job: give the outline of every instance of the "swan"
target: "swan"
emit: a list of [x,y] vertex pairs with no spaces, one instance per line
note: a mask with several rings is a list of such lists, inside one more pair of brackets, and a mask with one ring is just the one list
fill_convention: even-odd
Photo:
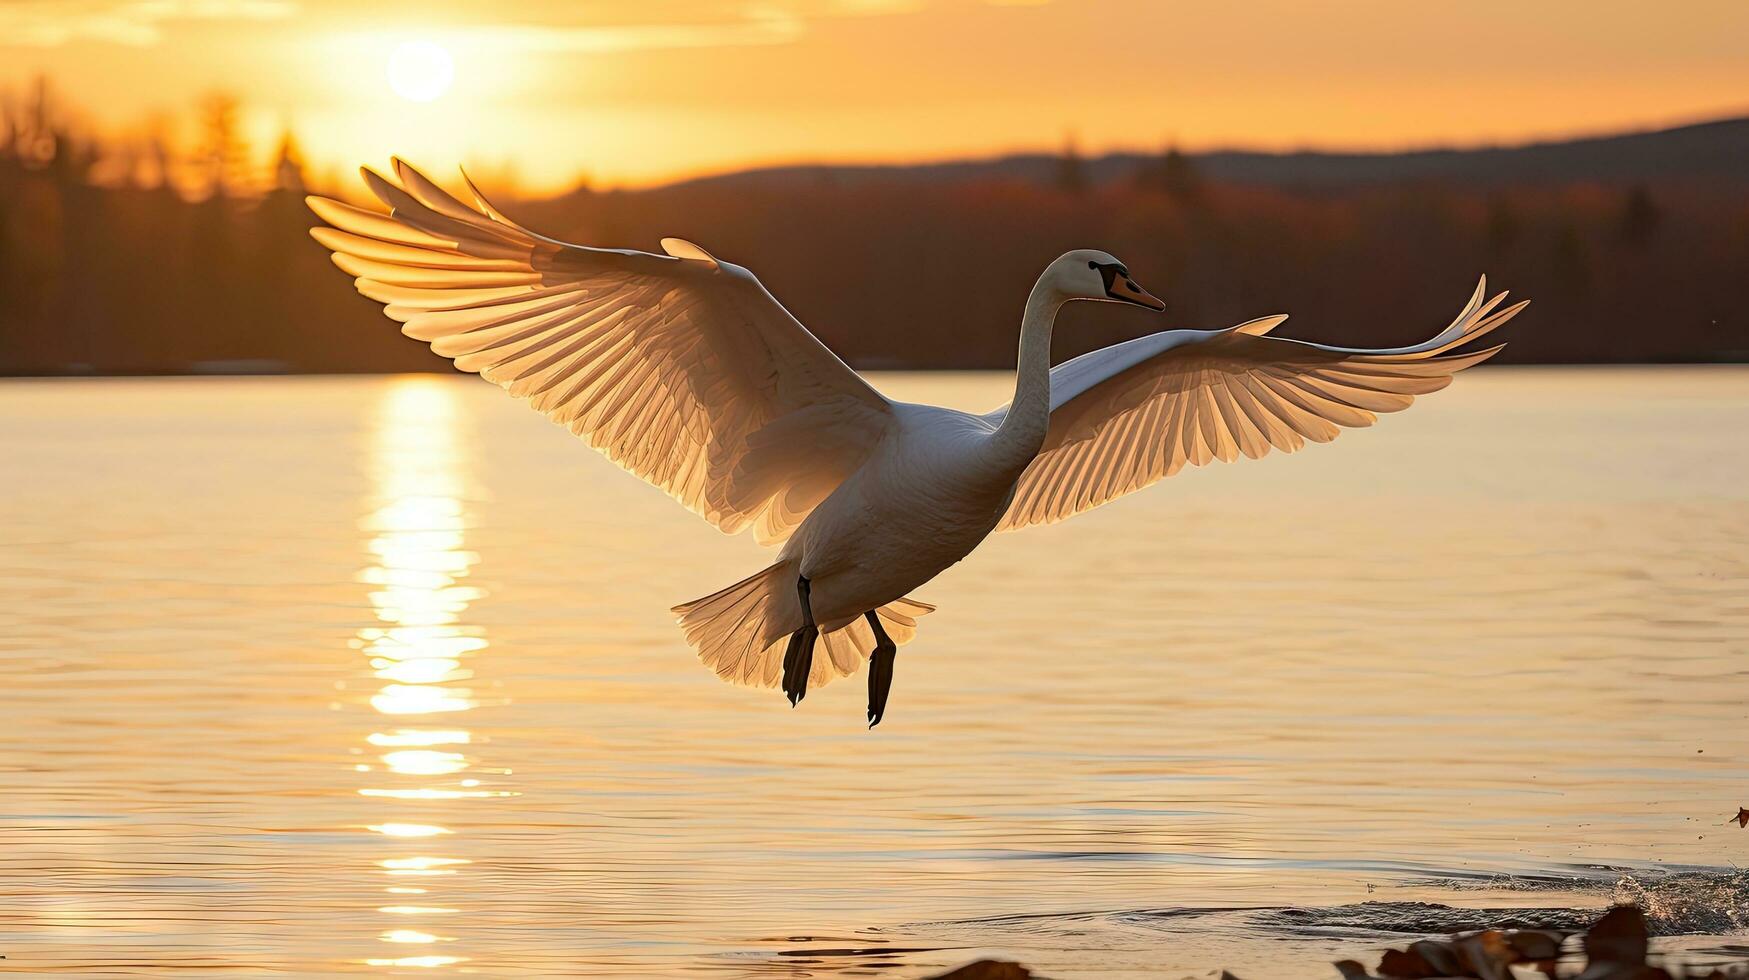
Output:
[[317,196],[306,199],[322,222],[311,234],[409,336],[498,385],[729,534],[751,529],[761,544],[782,546],[773,563],[739,582],[671,610],[700,660],[727,681],[782,689],[793,707],[808,691],[869,662],[867,721],[872,729],[886,713],[896,651],[935,607],[908,596],[996,532],[1061,521],[1193,466],[1296,450],[1397,411],[1503,347],[1457,352],[1525,308],[1485,296],[1485,277],[1450,326],[1422,344],[1372,351],[1267,336],[1286,316],[1271,316],[1216,330],[1167,329],[1050,366],[1053,321],[1065,303],[1083,300],[1165,309],[1112,254],[1072,250],[1050,263],[1031,290],[1022,316],[1014,394],[1009,404],[983,415],[886,399],[816,339],[747,271],[679,238],[662,239],[663,254],[567,244],[530,231],[501,213],[461,174],[473,203],[466,204],[397,158],[391,179],[365,168],[362,177],[388,214]]

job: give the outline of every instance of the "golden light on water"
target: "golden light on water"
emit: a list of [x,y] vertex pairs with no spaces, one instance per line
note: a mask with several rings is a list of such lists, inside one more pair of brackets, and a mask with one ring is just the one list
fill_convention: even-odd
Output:
[[398,929],[385,932],[381,937],[385,942],[422,944],[438,942],[446,938],[416,930],[406,929]]
[[466,962],[466,957],[440,956],[416,956],[418,957],[374,958],[365,960],[366,965],[386,967],[435,968]]
[[379,862],[382,867],[392,870],[400,870],[423,871],[455,865],[472,863],[464,859],[435,857],[410,857],[406,858],[385,859]]
[[367,740],[372,746],[424,746],[450,744],[466,744],[471,740],[467,731],[437,731],[401,729],[390,733],[372,733]]
[[393,772],[410,775],[443,775],[464,770],[468,765],[464,756],[458,753],[429,750],[400,750],[384,754],[381,759]]
[[392,715],[423,714],[462,711],[474,706],[471,696],[472,692],[465,689],[445,689],[409,684],[394,684],[386,686],[371,699],[372,706],[382,713]]
[[472,673],[458,669],[460,661],[440,658],[422,658],[417,660],[399,661],[380,659],[372,660],[372,666],[377,668],[377,677],[410,684],[434,683],[439,681],[464,679]]
[[471,790],[459,789],[455,790],[429,787],[406,789],[393,789],[367,788],[359,790],[359,795],[368,797],[416,800],[448,800],[468,798],[506,797],[516,795],[513,791],[493,790]]
[[[377,622],[360,629],[352,643],[380,684],[367,703],[380,716],[458,715],[480,705],[470,689],[454,685],[475,675],[465,664],[489,649],[483,630],[464,621],[469,605],[482,597],[481,590],[463,583],[478,557],[466,549],[468,458],[453,389],[436,380],[409,378],[394,381],[382,400],[370,446],[371,494],[361,526],[369,535],[365,548],[373,562],[359,573]],[[398,807],[417,807],[417,818],[434,814],[432,807],[463,800],[515,796],[513,791],[487,786],[469,771],[503,775],[504,769],[476,770],[472,758],[454,748],[477,743],[467,727],[377,729],[362,737],[381,765],[357,764],[356,769],[393,782],[358,787],[358,796]],[[411,877],[432,880],[434,888],[472,862],[452,854],[389,853],[375,862],[377,872],[393,880]],[[390,840],[430,840],[455,834],[447,825],[391,815],[364,828]],[[435,904],[376,906],[376,912],[398,918],[458,915],[459,908]],[[367,958],[371,966],[433,968],[466,961],[464,956]],[[380,941],[396,944],[423,944],[455,940],[421,930],[396,927],[380,933]],[[430,887],[389,886],[391,894],[428,894]]]
[[371,831],[389,836],[408,838],[420,838],[448,834],[453,832],[446,828],[432,825],[405,823],[387,823],[367,826]]

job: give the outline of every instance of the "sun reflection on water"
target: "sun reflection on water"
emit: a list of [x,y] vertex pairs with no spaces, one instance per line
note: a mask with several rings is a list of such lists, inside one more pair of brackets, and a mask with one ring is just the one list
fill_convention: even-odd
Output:
[[[512,796],[512,790],[485,785],[479,775],[506,775],[507,769],[479,769],[473,756],[459,749],[478,743],[474,733],[449,721],[442,727],[416,727],[424,716],[442,715],[447,721],[480,705],[472,689],[456,685],[475,676],[466,665],[489,647],[483,630],[464,621],[468,607],[484,593],[464,583],[478,556],[466,549],[468,458],[457,429],[462,422],[451,388],[434,379],[410,378],[394,381],[381,402],[370,448],[371,495],[362,528],[371,534],[367,547],[374,562],[359,574],[378,622],[360,629],[353,641],[380,685],[368,701],[374,711],[398,724],[370,731],[363,740],[379,764],[355,767],[385,781],[358,788],[360,797],[401,802],[364,828],[391,843],[428,845],[455,832],[440,820],[444,801]],[[374,862],[389,895],[442,894],[441,879],[458,874],[471,861],[448,854],[391,852]],[[446,905],[382,905],[375,911],[390,918],[377,938],[391,944],[449,943],[456,939],[407,926],[426,916],[457,916],[464,910]],[[365,965],[395,968],[436,968],[467,962],[465,955],[367,957]],[[421,888],[398,884],[410,877],[420,878]]]
[[370,745],[382,747],[391,746],[425,746],[449,744],[469,744],[471,735],[465,731],[411,730],[404,729],[391,732],[373,732],[367,739]]
[[427,837],[453,833],[447,828],[431,825],[404,823],[371,824],[366,829],[389,836],[398,837]]

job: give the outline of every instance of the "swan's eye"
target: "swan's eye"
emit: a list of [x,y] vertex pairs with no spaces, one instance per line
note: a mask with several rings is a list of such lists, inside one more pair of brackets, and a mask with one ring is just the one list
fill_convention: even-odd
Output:
[[1091,259],[1088,263],[1088,267],[1091,269],[1098,269],[1098,263]]

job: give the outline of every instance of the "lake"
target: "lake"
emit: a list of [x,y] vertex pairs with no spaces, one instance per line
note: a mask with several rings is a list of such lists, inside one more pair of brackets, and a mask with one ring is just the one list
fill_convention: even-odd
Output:
[[[900,654],[887,720],[867,731],[862,675],[816,690],[794,711],[777,691],[729,687],[696,663],[667,611],[766,564],[751,538],[728,538],[485,383],[463,377],[18,381],[0,383],[0,786],[0,973],[323,976],[341,973],[747,977],[920,976],[983,956],[1014,957],[1055,978],[1196,976],[1224,966],[1247,978],[1332,977],[1328,962],[1466,923],[1462,909],[1524,907],[1528,915],[1586,917],[1620,893],[1644,895],[1671,947],[1718,956],[1749,921],[1749,832],[1724,823],[1749,794],[1749,368],[1482,369],[1377,426],[1295,454],[1195,470],[1059,526],[1000,535],[916,595],[940,606]],[[875,375],[889,394],[983,409],[1007,400],[1004,375]]]

